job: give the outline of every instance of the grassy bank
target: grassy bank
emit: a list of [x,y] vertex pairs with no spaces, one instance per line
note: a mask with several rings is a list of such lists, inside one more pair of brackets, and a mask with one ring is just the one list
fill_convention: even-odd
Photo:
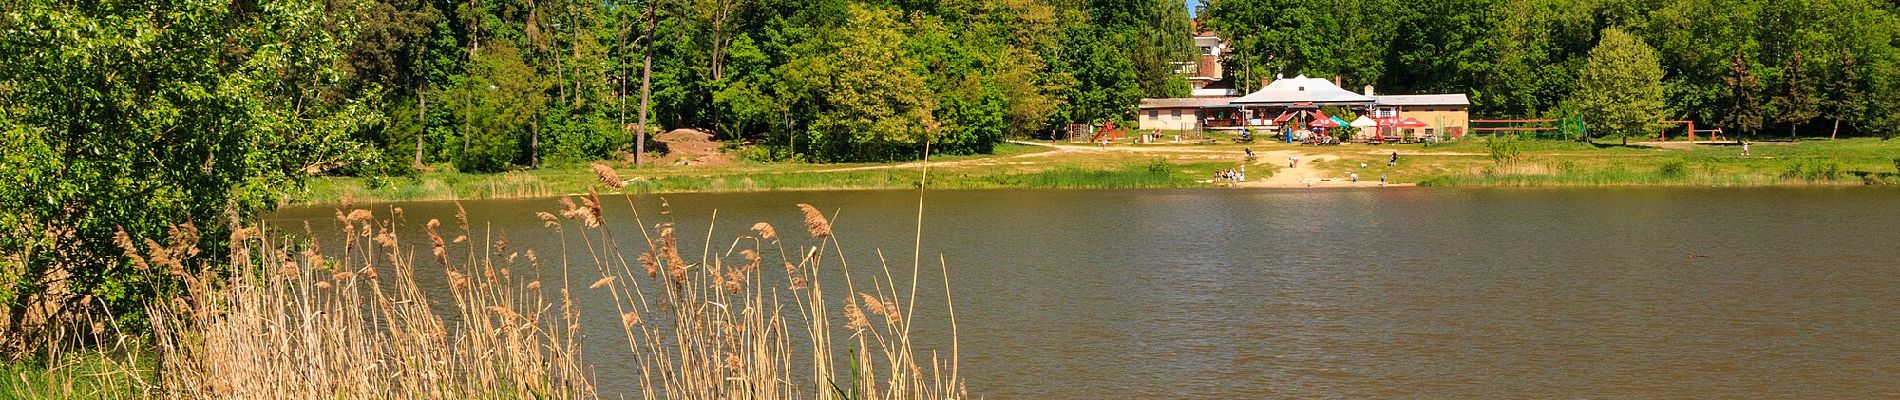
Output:
[[[932,158],[929,174],[933,189],[1046,188],[1050,189],[1199,187],[1217,171],[1236,166],[1240,157],[1127,154],[1068,154],[1044,147],[1008,144],[992,155]],[[625,193],[731,192],[797,190],[862,190],[915,188],[922,174],[918,163],[872,164],[823,164],[743,162],[737,165],[712,167],[692,166],[651,166],[632,168],[620,164],[616,169],[626,181]],[[576,164],[494,174],[470,174],[454,172],[430,172],[411,177],[364,178],[326,177],[312,180],[303,194],[287,202],[299,204],[335,203],[347,199],[360,202],[540,197],[583,192],[598,181],[589,165]]]
[[[1375,146],[1355,144],[1313,147],[1274,143],[1197,145],[1113,145],[1106,149],[1083,145],[1061,149],[1015,144],[999,147],[997,154],[934,158],[931,163],[931,186],[949,189],[1034,188],[1046,189],[1212,187],[1204,182],[1217,171],[1237,165],[1247,147],[1259,152],[1298,152],[1320,161],[1307,163],[1330,179],[1341,179],[1356,172],[1365,181],[1385,175],[1393,182],[1435,186],[1743,186],[1900,184],[1895,158],[1900,156],[1900,141],[1857,139],[1754,143],[1749,156],[1740,155],[1740,146],[1678,143],[1637,145],[1597,144],[1562,141],[1522,141],[1516,157],[1501,163],[1480,138],[1429,146],[1415,144]],[[629,192],[646,193],[888,189],[914,188],[920,178],[919,163],[812,164],[743,162],[728,166],[616,166]],[[430,172],[411,177],[375,178],[319,178],[290,203],[334,203],[346,199],[365,202],[386,201],[540,197],[582,192],[597,180],[588,165],[561,165],[497,174]],[[1283,160],[1264,160],[1249,172],[1249,179],[1269,177]],[[1386,165],[1392,151],[1403,152],[1399,165]]]

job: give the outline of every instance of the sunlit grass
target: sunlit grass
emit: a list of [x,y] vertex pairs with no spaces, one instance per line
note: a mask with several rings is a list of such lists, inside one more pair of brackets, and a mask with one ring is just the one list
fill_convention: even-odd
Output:
[[[1336,161],[1312,163],[1335,179],[1357,172],[1364,181],[1387,175],[1393,183],[1464,186],[1581,185],[1683,185],[1736,186],[1832,184],[1890,184],[1900,180],[1883,174],[1896,172],[1892,159],[1900,156],[1900,142],[1858,137],[1854,139],[1754,143],[1749,156],[1742,156],[1738,145],[1674,144],[1663,147],[1568,141],[1525,141],[1523,164],[1544,166],[1532,171],[1512,171],[1495,164],[1481,140],[1467,140],[1436,144],[1347,145],[1315,147],[1265,141],[1239,145],[1225,139],[1214,145],[1112,143],[1110,151],[1057,151],[1048,147],[1013,144],[998,146],[997,154],[938,157],[933,160],[932,187],[974,189],[1011,188],[1146,188],[1201,187],[1214,171],[1238,164],[1245,148],[1258,152],[1287,151],[1338,157]],[[651,193],[804,190],[913,189],[920,176],[911,163],[808,164],[742,161],[726,167],[674,166],[618,167],[633,192]],[[435,200],[549,196],[582,192],[594,179],[587,165],[553,165],[537,169],[500,174],[424,173],[415,177],[375,178],[321,178],[310,183],[307,192],[285,201],[295,203],[335,203],[347,198],[359,201]],[[1838,164],[1840,175],[1815,179],[1785,173],[1806,163]],[[1671,163],[1682,163],[1695,173],[1659,176],[1650,173]],[[1155,158],[1175,165],[1174,173],[1159,175],[1143,172]],[[1405,153],[1397,166],[1386,166],[1392,151]],[[1250,181],[1270,173],[1269,167],[1250,170]]]

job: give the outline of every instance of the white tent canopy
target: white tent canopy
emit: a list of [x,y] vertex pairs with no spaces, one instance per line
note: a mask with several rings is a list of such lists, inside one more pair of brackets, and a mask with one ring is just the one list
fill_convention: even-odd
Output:
[[1350,123],[1350,126],[1364,128],[1370,128],[1377,127],[1378,123],[1374,120],[1364,115],[1361,115]]
[[1260,90],[1234,100],[1233,105],[1292,106],[1301,104],[1320,105],[1363,105],[1368,106],[1376,102],[1373,97],[1345,90],[1324,79],[1310,78],[1303,75],[1293,78],[1277,79]]

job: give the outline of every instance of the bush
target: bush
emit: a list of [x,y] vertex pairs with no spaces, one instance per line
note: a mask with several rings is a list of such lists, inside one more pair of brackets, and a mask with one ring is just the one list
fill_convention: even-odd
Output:
[[548,108],[541,125],[540,152],[542,161],[566,164],[587,162],[610,157],[615,151],[630,147],[631,134],[617,126],[610,116],[573,110],[564,104]]
[[1688,163],[1683,160],[1678,159],[1674,160],[1670,160],[1660,165],[1657,173],[1662,176],[1670,178],[1681,178],[1688,175]]
[[1810,159],[1801,160],[1788,166],[1783,175],[1784,178],[1799,179],[1811,181],[1822,181],[1839,179],[1843,174],[1843,170],[1839,161],[1832,159]]
[[[185,283],[165,267],[223,253],[231,221],[251,218],[297,189],[307,169],[349,164],[361,152],[349,135],[361,125],[377,123],[381,113],[362,104],[319,95],[336,89],[338,43],[349,37],[322,27],[323,4],[293,1],[264,7],[223,7],[204,4],[135,6],[15,1],[0,22],[0,115],[0,200],[0,308],[0,358],[13,359],[27,352],[47,351],[48,341],[107,322],[133,332],[142,329],[143,312],[155,296]],[[124,257],[123,247],[166,250],[149,261]],[[126,55],[163,55],[127,61]]]
[[1507,134],[1486,137],[1486,146],[1493,161],[1499,165],[1506,165],[1514,163],[1522,159],[1524,145],[1521,138],[1514,134]]
[[1155,175],[1169,175],[1173,173],[1175,168],[1173,164],[1169,163],[1165,158],[1157,158],[1150,161],[1146,167],[1146,171]]
[[780,157],[779,152],[773,147],[765,145],[758,145],[728,144],[725,151],[737,159],[745,161],[765,163],[777,161]]

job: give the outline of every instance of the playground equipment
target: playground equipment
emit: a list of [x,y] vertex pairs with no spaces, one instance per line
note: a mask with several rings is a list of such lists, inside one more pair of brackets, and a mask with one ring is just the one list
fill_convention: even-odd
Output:
[[1120,139],[1126,136],[1126,132],[1116,127],[1112,121],[1104,121],[1101,127],[1096,130],[1094,134],[1090,136],[1089,143],[1098,143],[1104,141],[1112,141]]
[[1083,142],[1086,137],[1088,143],[1097,143],[1104,139],[1112,141],[1127,137],[1127,130],[1116,126],[1112,121],[1104,121],[1101,125],[1077,124],[1067,124],[1066,129],[1066,140],[1072,143]]
[[1669,142],[1668,132],[1669,126],[1682,125],[1686,126],[1687,138],[1686,142],[1695,143],[1697,133],[1704,133],[1706,138],[1711,141],[1720,141],[1723,133],[1721,128],[1716,128],[1701,130],[1696,129],[1696,125],[1695,121],[1689,120],[1664,120],[1658,134],[1658,141]]

